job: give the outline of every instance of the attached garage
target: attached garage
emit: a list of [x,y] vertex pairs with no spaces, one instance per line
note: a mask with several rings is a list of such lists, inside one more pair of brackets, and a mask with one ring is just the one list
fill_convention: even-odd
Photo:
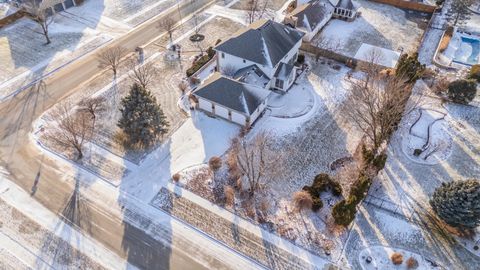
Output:
[[221,76],[218,72],[209,78],[202,86],[193,93],[197,100],[197,108],[211,114],[225,119],[243,126],[253,124],[261,114],[265,110],[268,96],[270,91],[254,86],[246,84]]

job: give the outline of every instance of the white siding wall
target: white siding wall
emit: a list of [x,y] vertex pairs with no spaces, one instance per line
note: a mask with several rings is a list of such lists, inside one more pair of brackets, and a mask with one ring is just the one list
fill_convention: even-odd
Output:
[[253,112],[250,118],[251,118],[250,123],[253,124],[258,117],[259,117],[261,113],[265,110],[268,98],[261,104],[260,105],[255,112]]
[[212,103],[209,101],[198,97],[199,107],[201,109],[208,112],[212,112]]
[[246,117],[243,115],[237,112],[233,111],[232,112],[232,119],[231,121],[241,125],[244,126],[246,123]]
[[[228,114],[229,109],[226,108],[218,104],[215,104],[215,115],[223,118],[227,120],[238,124],[244,126],[246,123],[246,117],[242,114],[235,111],[232,111],[232,116],[230,121]],[[200,109],[210,113],[212,113],[212,102],[208,100],[206,100],[200,97],[196,97],[198,98],[198,105]]]

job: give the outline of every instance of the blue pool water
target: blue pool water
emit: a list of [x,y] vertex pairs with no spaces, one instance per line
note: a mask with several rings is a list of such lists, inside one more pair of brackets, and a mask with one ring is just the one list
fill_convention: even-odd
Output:
[[455,62],[457,62],[469,65],[474,65],[480,63],[479,59],[480,53],[480,40],[463,36],[461,38],[461,42],[472,48],[472,50],[471,55],[466,58],[456,56],[454,59]]

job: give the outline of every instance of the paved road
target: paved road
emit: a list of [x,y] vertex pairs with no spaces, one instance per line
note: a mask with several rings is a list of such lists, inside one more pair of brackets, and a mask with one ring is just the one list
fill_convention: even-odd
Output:
[[[11,175],[12,180],[29,193],[36,182],[34,197],[41,203],[52,211],[63,215],[78,225],[109,248],[136,266],[147,269],[202,269],[203,267],[179,249],[172,249],[160,243],[134,227],[123,221],[122,217],[110,214],[89,202],[82,200],[78,200],[78,194],[75,190],[75,177],[66,177],[57,163],[40,152],[29,138],[29,133],[32,129],[32,123],[43,112],[63,98],[71,94],[72,90],[96,75],[99,71],[97,60],[94,54],[90,54],[65,67],[44,80],[45,87],[38,87],[23,91],[15,97],[0,104],[0,165],[6,168]],[[132,51],[138,46],[144,44],[157,36],[160,31],[157,27],[159,21],[167,16],[178,20],[178,7],[174,7],[159,17],[141,25],[124,36],[112,42],[109,46],[120,45]],[[199,9],[201,4],[211,0],[196,0],[180,7],[183,17],[191,12]],[[228,268],[220,262],[212,266],[218,268]]]

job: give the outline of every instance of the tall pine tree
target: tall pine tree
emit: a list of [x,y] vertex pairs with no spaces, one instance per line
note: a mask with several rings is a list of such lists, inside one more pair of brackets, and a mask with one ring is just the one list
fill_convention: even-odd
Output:
[[471,179],[464,181],[456,181],[448,183],[443,183],[440,187],[436,189],[430,201],[431,206],[438,216],[448,224],[455,227],[474,228],[480,225],[480,182],[477,180]]
[[139,145],[143,147],[147,147],[151,145],[156,141],[158,137],[167,133],[169,124],[162,110],[157,102],[155,97],[148,91],[136,83],[131,86],[131,88],[128,96],[124,97],[121,102],[122,106],[120,110],[122,114],[121,118],[117,124],[127,136],[129,144],[134,145]]

